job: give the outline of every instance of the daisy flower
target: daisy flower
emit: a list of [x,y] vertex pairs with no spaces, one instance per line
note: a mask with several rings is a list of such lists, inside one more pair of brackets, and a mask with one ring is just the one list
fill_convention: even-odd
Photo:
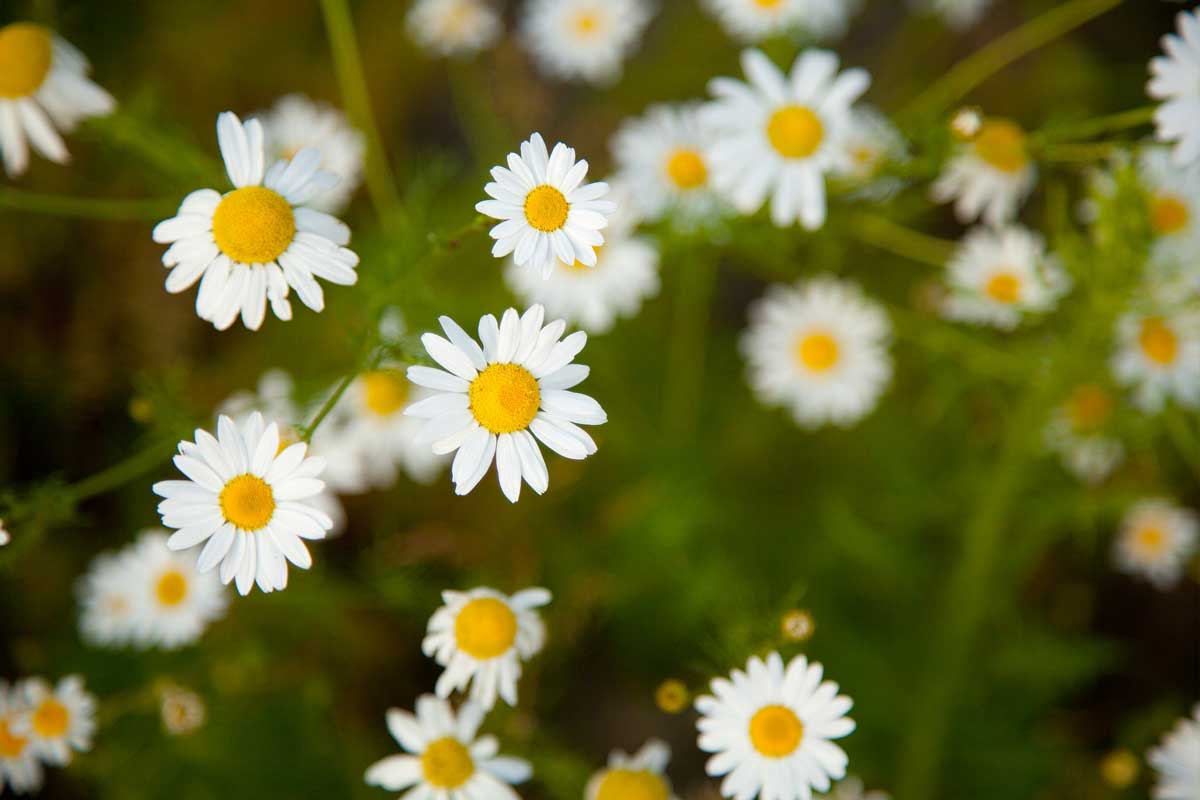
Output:
[[665,771],[671,755],[670,748],[666,743],[656,739],[650,739],[636,754],[630,755],[616,749],[610,754],[607,767],[594,774],[588,782],[585,792],[585,800],[677,800]]
[[133,642],[135,606],[132,557],[126,549],[116,554],[104,553],[93,559],[87,571],[79,580],[77,589],[81,610],[79,624],[81,636],[85,642],[96,646],[119,647]]
[[1163,102],[1154,115],[1157,140],[1174,143],[1173,159],[1178,166],[1200,160],[1200,10],[1180,11],[1176,18],[1178,35],[1169,34],[1163,37],[1162,46],[1165,54],[1152,59],[1149,66],[1152,77],[1146,87],[1149,97]]
[[[817,39],[829,39],[839,37],[845,33],[848,26],[850,16],[859,9],[860,0],[806,0],[802,5],[802,12],[800,16],[800,25],[805,32]],[[778,0],[764,0],[769,3]]]
[[498,755],[498,741],[491,735],[476,736],[484,717],[484,709],[472,702],[465,702],[456,713],[448,702],[430,695],[423,695],[416,702],[416,715],[397,709],[388,710],[386,717],[388,730],[406,754],[384,758],[370,767],[365,776],[366,783],[395,793],[416,787],[404,796],[415,798],[478,800],[518,800],[518,795],[509,787],[526,781],[533,775],[530,765],[522,759]]
[[704,0],[704,6],[719,22],[724,30],[732,37],[743,42],[756,42],[772,36],[789,32],[799,27],[809,0]]
[[201,697],[193,691],[175,686],[168,686],[162,690],[160,700],[160,716],[165,731],[172,736],[185,735],[196,730],[204,724],[206,717],[206,708]]
[[4,522],[0,518],[0,547],[9,544],[11,540],[11,535],[4,526]]
[[704,108],[704,120],[719,137],[707,155],[714,185],[725,194],[737,210],[744,214],[755,214],[770,194],[770,219],[780,228],[800,221],[807,230],[821,228],[826,216],[825,174],[849,168],[843,140],[851,124],[851,105],[867,88],[871,79],[864,69],[850,69],[838,74],[838,57],[830,51],[810,50],[800,53],[787,77],[759,49],[744,50],[741,59],[749,84],[729,78],[715,78],[708,87],[716,99]]
[[943,312],[947,318],[1009,330],[1015,328],[1027,314],[1041,313],[1054,309],[1060,297],[1070,288],[1070,280],[1056,259],[1046,253],[1043,239],[1037,234],[1017,226],[998,229],[976,228],[967,233],[947,265],[946,279],[950,293],[944,301]]
[[154,529],[142,533],[138,541],[129,548],[130,573],[127,577],[132,583],[133,612],[131,620],[135,640],[142,646],[157,646],[171,650],[197,641],[209,624],[225,615],[228,599],[214,573],[199,574],[193,559],[172,551],[167,545],[166,531]]
[[64,765],[71,761],[72,751],[85,752],[90,749],[92,737],[96,728],[95,716],[96,704],[95,698],[85,690],[81,677],[74,675],[63,678],[54,688],[40,678],[29,678],[20,686],[28,714],[18,721],[14,731],[17,735],[28,737],[32,751],[47,764]]
[[471,55],[494,44],[502,31],[501,19],[496,9],[487,0],[417,0],[408,13],[407,23],[411,36],[425,49],[440,56]]
[[1136,503],[1126,515],[1114,547],[1114,555],[1118,568],[1127,573],[1143,577],[1160,589],[1169,589],[1178,583],[1183,574],[1187,562],[1197,550],[1197,541],[1200,534],[1200,520],[1194,512],[1163,499],[1152,499]]
[[980,218],[989,225],[998,227],[1014,219],[1020,206],[1035,184],[1036,168],[1028,152],[1025,132],[1011,120],[996,118],[985,118],[973,140],[960,145],[956,153],[945,166],[943,172],[931,187],[931,196],[938,203],[954,202],[956,218],[965,225]]
[[0,28],[0,150],[8,175],[15,177],[23,173],[27,167],[29,145],[46,158],[62,165],[69,160],[69,155],[58,131],[69,132],[84,118],[109,114],[116,106],[111,96],[88,78],[91,68],[85,56],[70,44],[42,26],[26,22],[16,22]]
[[734,669],[729,680],[721,677],[711,682],[712,694],[699,697],[694,704],[701,717],[698,722],[700,750],[714,754],[705,765],[710,776],[724,776],[721,793],[736,800],[751,800],[757,796],[779,800],[810,800],[813,790],[828,791],[832,780],[844,778],[849,758],[832,740],[846,736],[855,729],[855,723],[845,716],[853,704],[850,698],[837,694],[837,683],[822,681],[823,667],[798,655],[785,666],[780,654],[772,652],[765,661],[752,656],[745,671]]
[[851,122],[843,142],[847,157],[844,159],[846,176],[856,183],[864,183],[874,178],[889,161],[900,161],[906,158],[906,144],[900,133],[882,113],[869,106],[862,106],[852,110]]
[[847,427],[872,411],[892,375],[892,363],[888,351],[891,323],[880,305],[866,297],[856,285],[827,276],[799,282],[794,286],[771,286],[764,297],[750,307],[750,326],[741,340],[742,351],[749,364],[749,381],[763,403],[790,408],[797,423],[808,429],[830,423]]
[[0,794],[7,787],[17,794],[24,794],[40,790],[44,777],[42,765],[32,746],[30,737],[17,732],[28,725],[29,707],[20,686],[9,687],[5,682],[0,681]]
[[316,276],[342,286],[355,284],[358,256],[343,246],[349,243],[350,229],[332,216],[305,206],[311,199],[336,185],[338,177],[320,170],[321,153],[313,148],[304,149],[289,161],[279,161],[265,171],[264,128],[258,120],[250,119],[244,126],[233,112],[224,112],[218,116],[217,134],[226,169],[235,189],[223,195],[209,188],[193,192],[184,199],[177,216],[157,224],[152,234],[155,242],[171,245],[163,256],[163,264],[172,270],[165,281],[168,293],[180,293],[200,281],[196,304],[197,314],[220,330],[229,328],[240,313],[244,326],[257,331],[264,319],[267,300],[278,319],[291,320],[289,288],[295,289],[303,304],[318,312],[324,308],[324,294]]
[[1193,800],[1200,795],[1200,704],[1193,708],[1192,717],[1180,719],[1174,728],[1164,736],[1160,744],[1147,753],[1147,761],[1159,773],[1159,780],[1153,791],[1154,800]]
[[549,274],[556,258],[568,262],[579,261],[589,266],[596,264],[596,250],[605,240],[600,231],[609,224],[607,217],[616,211],[615,203],[600,199],[610,191],[607,182],[583,183],[588,167],[587,160],[576,161],[574,150],[559,142],[550,155],[540,134],[535,132],[520,148],[520,155],[511,152],[507,157],[508,168],[497,166],[490,171],[495,181],[485,185],[485,192],[492,198],[475,204],[479,213],[502,221],[491,229],[490,234],[496,242],[491,253],[498,258],[513,254],[517,264]]
[[1180,266],[1193,263],[1200,248],[1200,160],[1182,167],[1173,163],[1167,151],[1161,148],[1151,148],[1144,151],[1139,161],[1139,174],[1147,189],[1150,226],[1155,238],[1153,253],[1155,260],[1172,265]]
[[324,459],[306,455],[307,445],[301,441],[280,450],[280,435],[276,423],[266,425],[261,414],[252,413],[240,428],[227,415],[219,417],[217,437],[197,428],[194,442],[182,441],[173,463],[188,479],[154,483],[153,491],[165,499],[157,506],[166,527],[178,529],[166,542],[172,550],[184,550],[206,543],[197,560],[198,571],[205,574],[219,565],[222,584],[236,580],[237,591],[246,596],[256,582],[263,593],[287,587],[287,561],[304,570],[313,563],[302,539],[324,539],[333,520],[306,501],[324,490],[324,483],[316,478],[324,468]]
[[855,776],[849,776],[837,784],[830,793],[824,796],[824,800],[890,800],[890,795],[882,791],[866,791],[863,781]]
[[916,0],[913,4],[919,8],[939,15],[950,27],[961,30],[971,26],[979,20],[993,0]]
[[1200,312],[1183,309],[1149,314],[1134,312],[1123,315],[1117,322],[1117,349],[1111,360],[1111,369],[1118,382],[1134,389],[1134,401],[1144,412],[1155,413],[1161,411],[1169,397],[1181,405],[1192,408],[1200,407]]
[[522,40],[542,72],[563,80],[581,79],[594,84],[604,85],[613,83],[620,77],[623,61],[636,45],[651,15],[650,4],[647,0],[527,0],[521,26]]
[[332,215],[342,211],[361,182],[365,150],[365,140],[361,132],[353,128],[342,111],[322,103],[316,103],[302,94],[291,94],[279,99],[270,110],[254,115],[262,122],[265,148],[269,161],[294,159],[305,148],[315,148],[320,152],[319,169],[338,178],[337,183],[308,200],[306,206]]
[[1124,457],[1124,447],[1121,441],[1104,433],[1113,415],[1114,400],[1111,394],[1102,387],[1092,384],[1085,384],[1076,387],[1063,405],[1056,409],[1045,431],[1045,441],[1048,448],[1058,454],[1065,468],[1078,478],[1090,484],[1098,483],[1108,476]]
[[488,711],[495,705],[497,695],[511,706],[517,705],[517,684],[522,671],[522,665],[544,647],[545,629],[537,610],[551,602],[551,592],[542,588],[524,589],[510,597],[489,588],[477,588],[467,592],[445,591],[443,595],[444,604],[432,615],[422,647],[423,652],[445,668],[436,685],[437,696],[447,698],[453,692],[471,686],[470,699]]

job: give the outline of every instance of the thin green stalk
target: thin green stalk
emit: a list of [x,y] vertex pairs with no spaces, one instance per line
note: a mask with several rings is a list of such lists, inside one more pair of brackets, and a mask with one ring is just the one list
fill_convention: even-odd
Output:
[[859,213],[852,218],[852,232],[861,240],[871,245],[904,258],[938,267],[944,267],[954,251],[955,243],[918,232],[895,223],[881,216],[867,213]]
[[1148,124],[1152,119],[1158,107],[1151,105],[1103,116],[1064,126],[1051,129],[1043,133],[1035,133],[1030,136],[1030,145],[1036,148],[1039,144],[1055,142],[1068,142],[1088,139],[1103,134],[1122,131]]
[[314,418],[302,433],[301,440],[308,443],[319,425],[329,414],[357,376],[357,372],[352,372],[344,377],[335,390],[320,408]]
[[1071,164],[1088,163],[1105,159],[1112,155],[1120,143],[1110,142],[1090,142],[1086,143],[1046,144],[1035,149],[1037,160],[1044,163],[1067,163]]
[[0,208],[26,212],[89,219],[116,221],[135,221],[164,219],[172,214],[178,201],[170,199],[142,199],[86,198],[28,192],[11,188],[0,188]]
[[1186,415],[1177,409],[1171,408],[1165,416],[1165,422],[1168,434],[1173,444],[1193,471],[1197,478],[1200,478],[1200,439]]
[[664,429],[672,439],[687,439],[697,420],[703,386],[706,342],[717,269],[712,258],[698,256],[694,258],[681,258],[676,261],[677,288],[673,295],[674,305],[669,345],[664,402]]
[[170,442],[159,442],[97,473],[67,487],[66,493],[76,503],[119,487],[154,470],[168,459],[172,451]]

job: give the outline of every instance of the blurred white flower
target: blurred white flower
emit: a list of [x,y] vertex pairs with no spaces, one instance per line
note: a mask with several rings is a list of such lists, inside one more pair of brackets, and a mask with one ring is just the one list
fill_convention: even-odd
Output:
[[1176,165],[1185,165],[1200,159],[1200,10],[1179,11],[1176,20],[1178,35],[1169,34],[1163,37],[1162,44],[1165,54],[1151,59],[1149,66],[1152,77],[1146,87],[1149,97],[1163,102],[1154,115],[1157,140],[1174,143],[1173,157]]
[[412,37],[425,49],[441,56],[469,55],[491,46],[501,35],[503,28],[499,13],[489,0],[417,0],[408,13],[407,24]]
[[551,76],[565,80],[581,79],[599,85],[611,84],[620,77],[623,61],[636,46],[651,15],[651,3],[647,0],[526,0],[521,26],[522,42],[541,70]]
[[1173,399],[1183,407],[1200,408],[1200,311],[1185,307],[1156,313],[1131,312],[1124,315],[1117,322],[1117,347],[1110,363],[1112,371],[1118,382],[1134,390],[1134,401],[1145,412],[1156,413],[1162,410],[1168,399]]
[[997,227],[1013,220],[1020,206],[1033,188],[1036,178],[1036,168],[1028,153],[1025,132],[1011,120],[986,117],[972,141],[961,144],[930,189],[935,202],[944,203],[954,201],[956,218],[965,225],[980,219],[989,225]]
[[1136,503],[1126,515],[1115,543],[1114,556],[1118,567],[1124,572],[1142,577],[1160,589],[1168,589],[1176,585],[1182,576],[1187,562],[1195,554],[1200,534],[1200,520],[1194,512],[1163,499],[1152,499]]
[[95,698],[85,690],[82,678],[77,675],[65,677],[54,687],[40,678],[28,678],[19,685],[28,714],[17,721],[11,732],[29,739],[32,752],[49,765],[64,765],[70,762],[73,752],[87,752],[91,747],[91,740],[96,728],[95,714],[96,704]]
[[1147,752],[1147,760],[1159,774],[1159,779],[1153,791],[1154,800],[1194,800],[1200,796],[1200,703],[1193,708],[1191,718],[1181,718],[1171,731],[1164,735],[1160,745]]
[[607,767],[595,773],[588,782],[585,791],[585,800],[677,800],[671,788],[671,783],[665,772],[671,753],[669,746],[656,738],[646,741],[640,750],[631,755],[619,750],[612,751],[609,756]]
[[961,30],[973,25],[980,19],[991,4],[992,0],[911,0],[912,4],[918,9],[939,15],[950,27]]
[[42,763],[32,745],[31,737],[17,732],[28,728],[30,709],[27,699],[20,684],[11,686],[0,680],[0,794],[8,787],[16,794],[26,794],[40,789],[44,779]]
[[1085,384],[1075,387],[1065,403],[1056,409],[1046,427],[1044,435],[1047,448],[1058,454],[1065,468],[1079,479],[1091,484],[1099,483],[1117,467],[1124,457],[1125,449],[1121,441],[1104,432],[1113,414],[1114,399],[1110,393],[1098,385]]
[[165,730],[172,735],[185,735],[194,731],[204,724],[206,717],[206,708],[201,697],[193,691],[175,686],[165,686],[160,693],[160,716]]

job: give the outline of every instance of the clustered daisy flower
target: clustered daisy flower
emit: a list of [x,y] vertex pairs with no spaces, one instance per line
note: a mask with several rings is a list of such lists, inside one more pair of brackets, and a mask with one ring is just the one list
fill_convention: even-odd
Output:
[[1028,151],[1027,136],[1023,129],[1013,121],[1001,118],[985,118],[972,139],[959,145],[957,152],[931,187],[931,194],[936,203],[954,202],[956,219],[965,224],[980,220],[991,226],[1001,226],[1015,219],[1020,206],[1033,188],[1036,177],[1036,169]]
[[1114,413],[1115,399],[1111,392],[1099,385],[1089,383],[1076,386],[1063,404],[1056,408],[1045,430],[1045,441],[1048,448],[1059,455],[1065,468],[1079,479],[1091,484],[1099,483],[1118,466],[1124,457],[1125,449],[1121,441],[1108,432]]
[[315,102],[302,94],[290,94],[281,98],[268,110],[255,115],[263,124],[264,144],[269,161],[290,161],[303,150],[313,148],[320,152],[319,169],[338,178],[337,183],[308,200],[306,205],[321,212],[336,214],[342,211],[361,182],[366,145],[363,135],[351,125],[343,112],[326,104]]
[[39,677],[26,678],[10,686],[0,680],[0,793],[7,787],[17,794],[33,792],[40,788],[44,778],[44,765],[63,766],[71,763],[73,752],[88,752],[96,726],[96,701],[84,688],[83,680],[77,675],[65,677],[54,687]]
[[1159,141],[1174,143],[1173,158],[1176,165],[1184,165],[1200,159],[1200,11],[1179,11],[1176,18],[1177,34],[1168,34],[1161,39],[1164,54],[1151,60],[1150,69],[1152,77],[1147,86],[1148,96],[1163,102],[1155,113],[1156,135]]
[[11,540],[11,535],[8,530],[4,526],[4,521],[0,518],[0,547],[9,544]]
[[407,18],[407,24],[412,37],[425,49],[440,56],[469,55],[491,46],[502,32],[502,24],[499,13],[489,0],[417,0],[410,9]]
[[801,26],[809,0],[704,0],[705,7],[719,22],[730,36],[740,41],[755,42],[777,34],[786,33]]
[[1148,752],[1147,760],[1158,773],[1158,781],[1153,791],[1154,800],[1192,800],[1200,795],[1200,703],[1193,708],[1192,717],[1180,719],[1174,728],[1164,736],[1160,744]]
[[590,779],[585,790],[585,800],[677,800],[671,788],[671,783],[665,772],[671,753],[669,746],[660,740],[650,739],[632,756],[620,750],[613,750],[609,756],[607,767],[595,773]]
[[1126,515],[1114,547],[1114,557],[1118,566],[1122,571],[1145,578],[1159,589],[1169,589],[1179,582],[1188,561],[1197,551],[1200,541],[1200,517],[1194,512],[1163,499],[1149,499],[1135,504]]
[[611,84],[621,75],[623,61],[637,44],[650,17],[650,4],[644,0],[527,0],[522,18],[521,32],[524,45],[540,69],[553,77],[565,80],[582,80],[601,85]]
[[1200,272],[1200,267],[1196,267],[1196,253],[1200,251],[1200,159],[1185,166],[1174,165],[1166,149],[1157,147],[1145,149],[1138,162],[1138,172],[1147,190],[1147,203],[1151,230],[1155,237],[1152,258],[1169,268],[1190,268],[1195,272]]
[[1117,348],[1111,360],[1111,370],[1119,383],[1133,389],[1135,403],[1145,411],[1153,413],[1161,411],[1169,398],[1187,408],[1200,408],[1200,312],[1183,307],[1149,312],[1134,311],[1123,315],[1117,322]]

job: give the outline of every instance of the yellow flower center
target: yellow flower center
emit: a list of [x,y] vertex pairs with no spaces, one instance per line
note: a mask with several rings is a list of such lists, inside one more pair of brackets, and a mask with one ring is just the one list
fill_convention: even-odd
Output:
[[812,109],[799,105],[789,105],[776,110],[770,117],[767,127],[767,134],[771,144],[781,156],[791,159],[799,159],[811,156],[819,148],[824,136],[824,128],[820,119]]
[[214,238],[221,251],[237,262],[247,264],[269,263],[287,250],[294,238],[296,230],[293,210],[285,198],[272,190],[257,185],[234,190],[223,197],[216,209],[213,218],[213,230]]
[[1067,404],[1067,414],[1075,430],[1082,433],[1092,432],[1101,428],[1111,415],[1113,406],[1112,398],[1104,389],[1094,385],[1084,385],[1076,388],[1072,393]]
[[52,48],[50,32],[41,26],[30,23],[14,23],[0,29],[0,98],[19,98],[31,95],[42,85],[52,65]]
[[839,348],[836,340],[827,333],[816,332],[801,336],[797,341],[794,347],[794,356],[799,365],[812,372],[823,372],[829,370],[839,361]]
[[155,585],[155,594],[160,606],[173,607],[178,605],[184,601],[188,593],[188,582],[185,576],[178,570],[169,570],[161,575]]
[[32,728],[39,737],[49,739],[61,737],[67,732],[70,720],[70,715],[66,707],[55,698],[47,698],[34,711],[31,718]]
[[772,9],[777,7],[781,4],[783,0],[752,0],[753,4],[764,9]]
[[689,700],[689,693],[687,687],[677,679],[667,679],[657,689],[655,695],[656,704],[660,710],[670,714],[678,714],[686,708]]
[[1139,530],[1136,535],[1137,546],[1148,557],[1153,558],[1162,554],[1166,548],[1167,540],[1166,534],[1159,526],[1149,526]]
[[1005,304],[1012,304],[1017,302],[1020,296],[1021,282],[1015,273],[1006,271],[994,273],[989,279],[985,287],[985,292],[988,297],[997,302]]
[[266,526],[272,518],[275,508],[275,503],[272,489],[262,478],[249,474],[242,474],[230,480],[224,487],[219,496],[219,502],[224,518],[238,528],[248,531],[256,531]]
[[517,631],[517,622],[515,614],[505,602],[490,597],[472,599],[460,610],[455,622],[455,634],[458,647],[476,660],[488,660],[507,653],[515,642]]
[[984,121],[974,141],[974,148],[978,157],[994,168],[1003,172],[1014,173],[1023,169],[1028,163],[1025,132],[1017,125],[1006,119],[989,119]]
[[582,11],[574,17],[574,29],[580,36],[589,37],[596,35],[603,27],[601,18],[599,14],[593,11]]
[[535,229],[545,232],[551,232],[561,229],[566,222],[569,211],[569,204],[561,191],[554,187],[544,184],[534,188],[526,197],[524,210],[528,223]]
[[403,409],[407,401],[410,387],[404,375],[396,370],[379,370],[366,373],[362,377],[364,392],[364,403],[371,412],[381,417],[388,417]]
[[421,756],[421,763],[426,782],[440,789],[453,789],[463,785],[475,773],[475,766],[469,751],[463,744],[453,737],[444,737],[429,744]]
[[1148,317],[1142,323],[1138,338],[1139,344],[1145,355],[1152,361],[1161,365],[1171,365],[1175,360],[1178,348],[1178,340],[1176,335],[1159,317]]
[[802,723],[793,711],[781,705],[769,705],[760,709],[752,718],[749,725],[749,732],[751,743],[760,754],[770,758],[781,758],[789,755],[797,749],[802,739],[804,728]]
[[26,738],[17,736],[12,733],[7,720],[0,718],[0,759],[7,759],[20,757],[23,753],[28,742]]
[[601,781],[595,800],[667,800],[669,795],[667,787],[661,776],[647,770],[611,769]]
[[677,188],[685,190],[692,189],[703,185],[707,179],[707,168],[704,161],[699,153],[692,149],[679,149],[672,154],[667,163],[667,171],[668,175]]
[[1140,765],[1137,756],[1126,749],[1111,752],[1105,756],[1100,765],[1101,776],[1108,785],[1116,789],[1123,789],[1131,785],[1136,778],[1140,769]]
[[1175,234],[1188,226],[1190,216],[1188,206],[1177,196],[1166,193],[1157,194],[1151,201],[1150,210],[1151,227],[1156,234],[1163,235]]
[[540,403],[540,390],[538,382],[528,370],[516,364],[504,363],[488,365],[471,383],[468,391],[470,410],[480,425],[495,434],[510,433],[526,429],[537,414]]

